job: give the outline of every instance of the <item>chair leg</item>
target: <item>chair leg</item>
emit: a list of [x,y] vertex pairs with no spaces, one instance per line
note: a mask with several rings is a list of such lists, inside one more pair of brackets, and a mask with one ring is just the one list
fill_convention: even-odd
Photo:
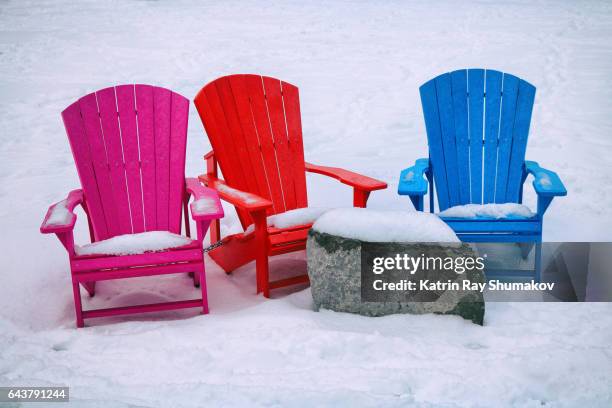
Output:
[[269,280],[269,261],[267,253],[268,252],[260,251],[257,256],[256,263],[257,292],[258,293],[263,292],[264,297],[268,298],[270,297]]
[[269,271],[268,248],[268,238],[266,214],[265,210],[254,213],[251,214],[255,224],[256,254],[255,258],[256,262],[256,271],[257,293],[263,292],[265,298],[269,298]]
[[540,281],[541,283],[541,261],[542,243],[538,241],[535,245],[535,261],[534,259],[535,267],[535,281],[539,283]]
[[86,289],[90,297],[94,297],[95,293],[95,290],[96,282],[94,281],[90,282],[83,282],[82,284],[85,289]]
[[527,259],[535,243],[531,242],[525,242],[523,243],[516,243],[519,247],[521,252],[521,256],[523,260]]
[[79,282],[74,279],[72,283],[73,289],[73,293],[75,306],[76,320],[76,324],[78,328],[84,327],[84,321],[82,315],[82,308]]
[[195,287],[200,287],[201,285],[201,279],[200,274],[199,272],[195,272],[192,274],[193,278],[193,282]]
[[199,283],[201,290],[202,296],[202,300],[203,314],[208,314],[209,312],[207,293],[207,289],[205,273],[205,265],[203,261],[201,268],[199,272],[194,274],[199,276]]

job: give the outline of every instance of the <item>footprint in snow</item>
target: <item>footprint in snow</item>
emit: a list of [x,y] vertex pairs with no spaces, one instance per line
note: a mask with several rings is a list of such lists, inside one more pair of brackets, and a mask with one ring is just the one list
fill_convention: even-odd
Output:
[[465,343],[464,346],[465,347],[469,349],[474,350],[485,349],[489,347],[487,346],[479,343],[473,342],[469,342],[471,343]]

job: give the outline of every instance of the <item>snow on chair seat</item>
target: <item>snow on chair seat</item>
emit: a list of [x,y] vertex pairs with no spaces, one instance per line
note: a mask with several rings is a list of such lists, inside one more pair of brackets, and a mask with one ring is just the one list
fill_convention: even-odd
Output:
[[149,252],[157,252],[188,245],[195,242],[190,238],[166,231],[149,231],[144,233],[119,235],[108,239],[81,246],[75,245],[75,253],[80,256],[89,255],[128,255],[141,254]]
[[534,217],[536,214],[531,211],[527,206],[515,203],[508,203],[496,204],[491,203],[487,204],[469,204],[454,206],[438,213],[441,218],[486,219],[526,219]]

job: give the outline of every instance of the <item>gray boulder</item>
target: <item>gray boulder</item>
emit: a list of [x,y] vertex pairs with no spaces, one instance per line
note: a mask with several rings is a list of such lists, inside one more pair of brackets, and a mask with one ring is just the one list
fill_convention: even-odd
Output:
[[[321,232],[311,229],[307,241],[308,272],[314,304],[317,311],[321,308],[335,311],[353,313],[368,316],[378,316],[401,313],[420,314],[429,313],[458,315],[479,325],[483,324],[485,306],[482,292],[471,288],[458,290],[394,291],[374,292],[370,281],[362,285],[362,256],[371,258],[373,249],[377,256],[393,256],[399,253],[415,257],[421,256],[450,258],[478,256],[468,244],[456,244],[448,246],[423,243],[378,243],[374,244]],[[421,271],[411,277],[412,281],[426,279],[443,282],[456,282],[463,288],[462,281],[468,280],[472,283],[485,283],[485,278],[482,270],[475,269],[458,275],[454,270],[446,271]],[[384,280],[391,282],[398,282],[407,276],[405,271],[384,272]],[[369,280],[379,277],[372,274],[363,278]]]

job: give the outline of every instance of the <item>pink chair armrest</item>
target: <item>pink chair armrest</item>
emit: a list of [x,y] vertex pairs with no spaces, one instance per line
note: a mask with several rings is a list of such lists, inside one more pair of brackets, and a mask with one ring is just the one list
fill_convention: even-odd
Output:
[[50,206],[40,228],[40,232],[44,234],[65,232],[72,231],[76,222],[77,215],[73,212],[76,206],[83,203],[83,190],[79,189],[70,192],[65,200],[61,201]]
[[215,190],[222,199],[239,208],[251,212],[264,210],[273,206],[272,202],[257,195],[242,191],[229,186],[222,180],[217,178],[210,174],[199,175],[199,179],[209,187]]
[[190,195],[194,197],[194,201],[190,205],[191,215],[193,220],[200,221],[216,219],[222,218],[225,215],[217,192],[213,189],[203,186],[197,178],[186,178],[186,190]]

